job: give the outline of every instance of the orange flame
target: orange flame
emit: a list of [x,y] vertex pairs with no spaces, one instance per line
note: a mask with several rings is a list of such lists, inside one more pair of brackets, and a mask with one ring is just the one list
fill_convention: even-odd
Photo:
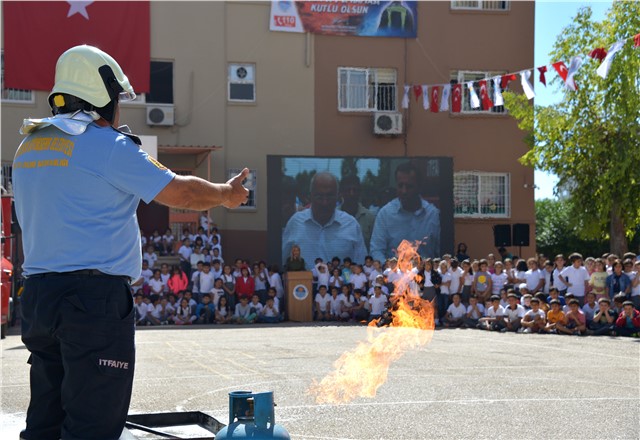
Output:
[[417,247],[405,240],[398,246],[398,267],[403,275],[395,284],[395,295],[391,295],[392,312],[392,321],[389,327],[379,329],[375,320],[369,324],[367,341],[358,343],[356,349],[344,353],[334,364],[334,370],[318,382],[314,380],[307,393],[314,396],[317,403],[339,404],[349,402],[358,397],[375,397],[378,388],[386,382],[391,363],[399,359],[409,350],[428,344],[431,340],[435,326],[433,306],[430,302],[419,297],[417,283],[420,279],[414,269],[419,263],[419,256],[416,251]]

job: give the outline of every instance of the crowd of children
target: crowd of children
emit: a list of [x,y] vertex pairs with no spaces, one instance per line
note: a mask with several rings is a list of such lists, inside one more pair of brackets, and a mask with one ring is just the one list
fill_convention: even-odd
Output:
[[[629,252],[621,258],[615,255],[584,259],[576,252],[567,259],[558,254],[552,261],[542,256],[523,260],[502,252],[501,259],[490,253],[485,259],[473,260],[464,254],[433,259],[416,260],[411,270],[402,273],[393,257],[382,263],[367,256],[362,264],[337,257],[327,262],[317,259],[313,271],[314,292],[313,315],[316,321],[370,322],[381,317],[389,308],[396,291],[396,282],[404,277],[414,294],[433,302],[436,326],[448,328],[463,327],[505,332],[640,336],[640,258]],[[185,230],[178,249],[169,230],[161,237],[157,231],[142,241],[146,244],[141,278],[134,286],[137,325],[174,325],[280,322],[286,318],[281,307],[284,302],[284,288],[278,267],[261,261],[250,264],[247,260],[236,259],[233,265],[224,263],[220,237],[215,228],[208,234],[202,228],[194,235]],[[157,255],[171,255],[176,248],[181,263],[171,268],[165,263],[156,268]]]

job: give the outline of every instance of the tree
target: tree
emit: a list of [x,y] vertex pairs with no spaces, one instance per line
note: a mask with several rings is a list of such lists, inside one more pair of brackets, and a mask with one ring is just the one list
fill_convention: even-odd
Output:
[[[561,103],[547,107],[531,106],[525,96],[505,92],[505,102],[509,111],[518,121],[519,127],[528,133],[525,139],[531,148],[521,159],[522,163],[557,174],[560,186],[570,190],[570,215],[579,228],[580,237],[591,239],[608,238],[611,252],[621,255],[628,249],[628,242],[640,224],[640,62],[640,48],[633,48],[633,42],[628,41],[616,56],[606,79],[602,79],[596,73],[598,61],[585,57],[583,66],[575,77],[578,91],[568,90],[557,75],[550,84],[560,90],[564,95]],[[590,7],[581,9],[570,26],[566,27],[558,37],[550,56],[553,61],[563,60],[567,63],[574,55],[587,54],[594,48],[603,47],[608,49],[613,42],[634,36],[640,31],[640,2],[615,1],[603,22],[592,21]]]
[[574,252],[578,252],[585,256],[599,257],[608,250],[608,245],[603,235],[600,239],[594,239],[586,240],[580,236],[580,226],[575,223],[571,214],[572,208],[570,199],[544,199],[535,201],[536,221],[536,247],[538,251],[552,260],[555,255],[560,254],[567,256]]

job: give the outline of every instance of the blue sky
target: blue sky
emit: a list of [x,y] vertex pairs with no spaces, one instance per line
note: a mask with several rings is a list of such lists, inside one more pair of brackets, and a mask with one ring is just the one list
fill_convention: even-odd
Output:
[[[593,13],[592,19],[599,21],[605,18],[606,11],[611,7],[612,1],[573,1],[561,2],[546,0],[537,0],[535,15],[535,46],[534,61],[535,67],[550,64],[559,60],[550,60],[548,55],[552,48],[556,38],[565,26],[569,25],[579,9],[585,6],[591,6]],[[554,198],[553,191],[558,177],[539,171],[535,171],[535,183],[536,187],[535,194],[535,199]],[[535,100],[536,105],[549,105],[561,101],[561,95],[553,92],[552,88],[546,88],[536,81],[535,86],[536,95]]]

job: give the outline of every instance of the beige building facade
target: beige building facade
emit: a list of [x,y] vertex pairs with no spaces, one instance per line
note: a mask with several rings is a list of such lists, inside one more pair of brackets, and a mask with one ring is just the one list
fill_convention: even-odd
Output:
[[[252,206],[234,210],[215,208],[209,214],[223,235],[224,258],[267,259],[267,246],[267,156],[452,156],[455,182],[467,190],[453,194],[477,198],[501,185],[498,211],[458,208],[454,217],[454,242],[443,250],[452,252],[455,243],[466,242],[473,257],[495,251],[492,228],[495,224],[530,224],[531,246],[522,248],[523,256],[535,252],[533,234],[535,223],[532,169],[521,166],[516,160],[527,150],[514,120],[505,113],[467,111],[460,114],[426,112],[413,98],[409,110],[400,109],[403,84],[444,83],[465,75],[513,71],[533,66],[534,2],[465,2],[418,2],[417,39],[349,37],[273,32],[269,30],[270,2],[151,2],[151,39],[152,85],[155,67],[164,87],[170,87],[171,102],[136,102],[123,105],[121,119],[136,133],[157,138],[159,161],[180,173],[191,173],[217,182],[225,181],[233,170],[248,166],[253,172]],[[376,108],[360,111],[339,108],[340,68],[380,69],[395,74],[394,111],[402,115],[403,131],[398,136],[379,136],[372,131]],[[45,91],[17,95],[3,89],[1,144],[4,186],[9,186],[10,165],[21,138],[18,129],[24,117],[42,117],[49,114]],[[166,227],[170,218],[181,219],[180,214],[160,207],[142,207],[140,217],[143,228]],[[157,107],[161,111],[159,120],[150,124],[150,111]]]

